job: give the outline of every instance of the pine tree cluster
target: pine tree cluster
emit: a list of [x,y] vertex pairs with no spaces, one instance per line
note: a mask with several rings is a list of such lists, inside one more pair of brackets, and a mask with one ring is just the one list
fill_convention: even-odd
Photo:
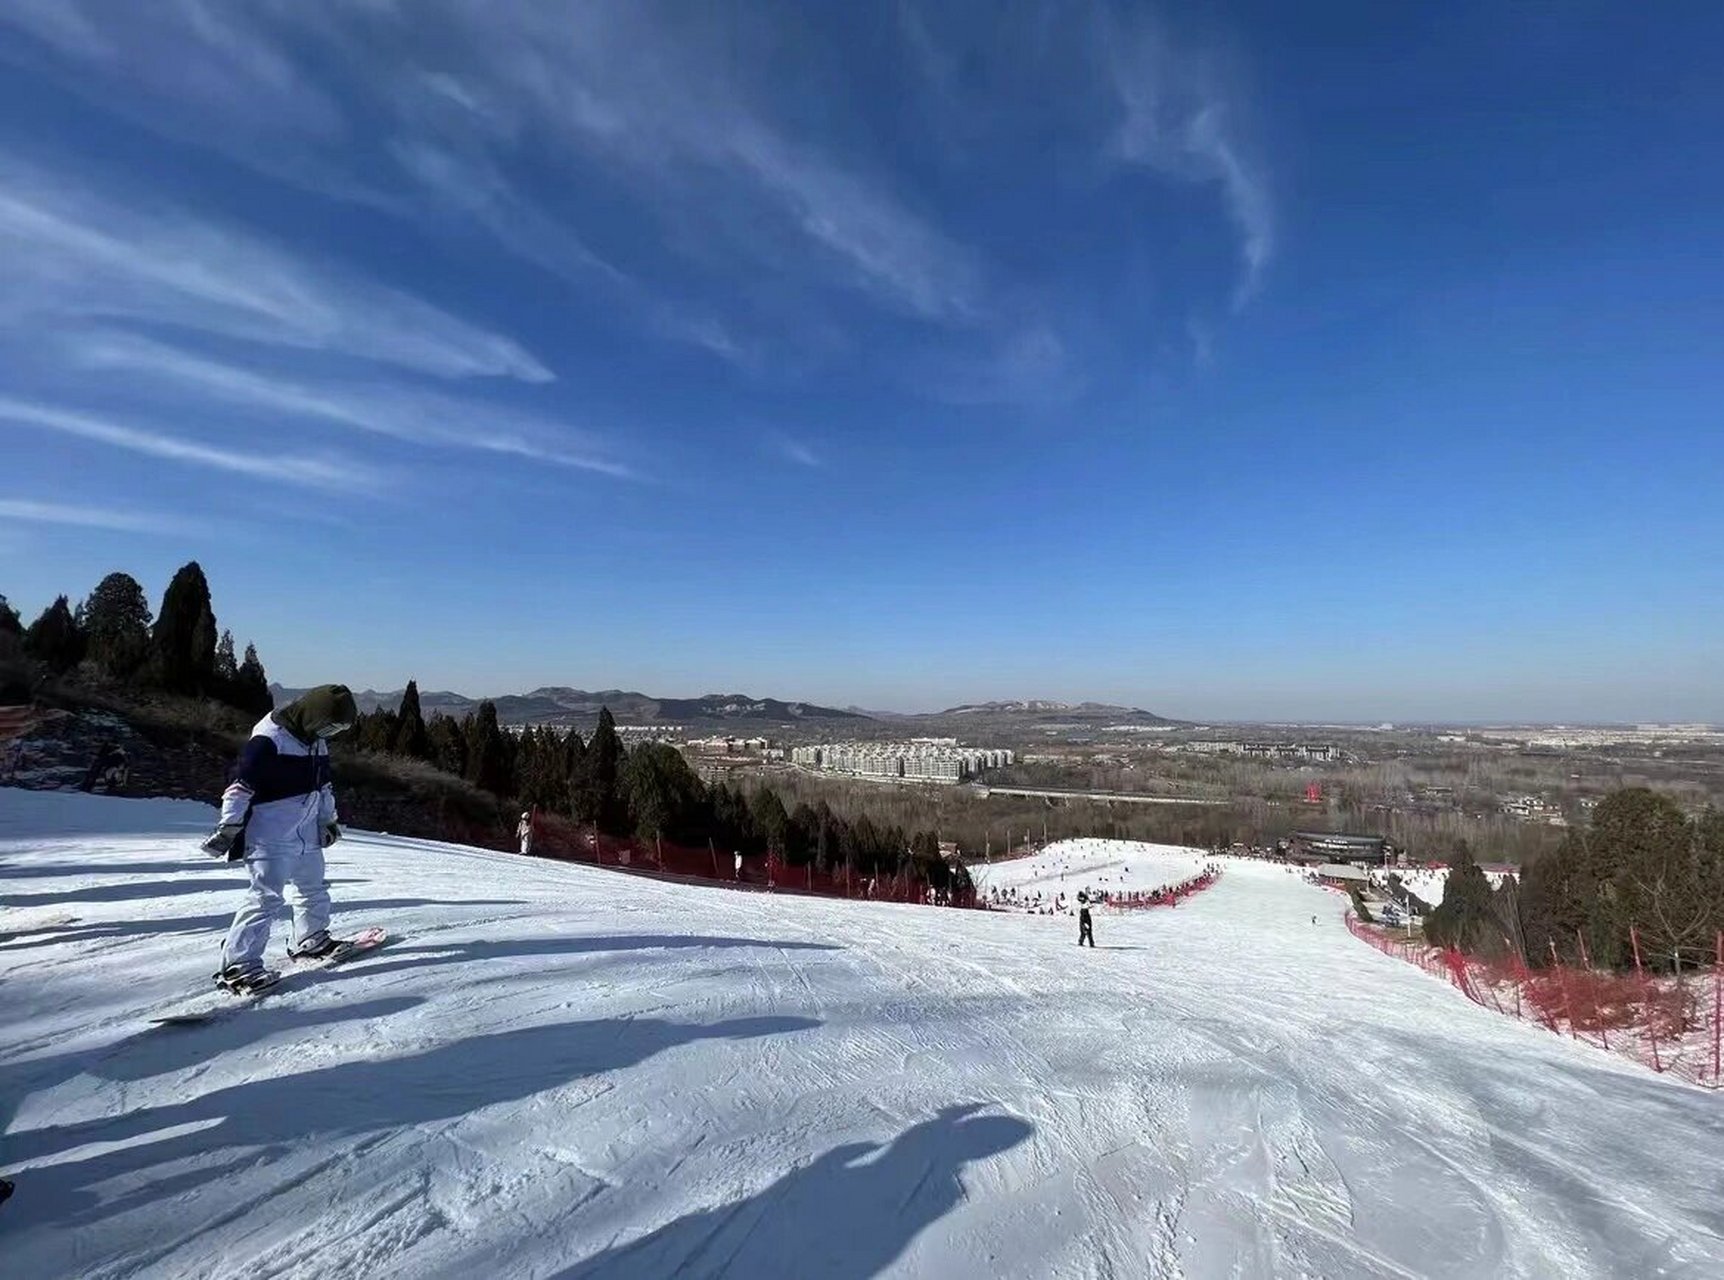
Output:
[[937,890],[969,890],[969,873],[943,859],[936,833],[877,826],[866,815],[847,821],[824,804],[787,810],[775,791],[764,787],[750,793],[724,783],[704,784],[675,747],[656,742],[625,748],[608,708],[602,709],[593,733],[585,741],[577,730],[531,725],[514,734],[500,728],[494,704],[486,700],[465,717],[434,716],[428,723],[423,719],[417,683],[410,680],[396,711],[381,709],[361,715],[351,739],[361,750],[411,758],[465,778],[500,798],[511,798],[521,806],[562,815],[604,834],[747,855],[774,854],[790,865],[834,873],[847,867],[856,876],[893,876],[906,869]]
[[1442,903],[1426,919],[1426,935],[1432,942],[1486,955],[1517,954],[1535,968],[1556,961],[1623,970],[1633,964],[1637,938],[1643,966],[1663,972],[1711,960],[1724,920],[1724,814],[1712,808],[1690,818],[1674,800],[1644,788],[1627,788],[1600,801],[1587,827],[1574,830],[1559,848],[1527,864],[1518,883],[1511,879],[1495,890],[1465,849],[1450,868]]
[[57,677],[83,672],[135,688],[159,689],[184,696],[213,699],[258,716],[272,707],[266,674],[253,646],[247,646],[244,661],[235,662],[232,633],[218,630],[209,585],[201,567],[194,561],[177,570],[163,596],[159,611],[153,615],[143,588],[135,578],[121,572],[107,574],[75,609],[62,594],[25,629],[14,610],[0,596],[0,658],[11,658],[14,652],[42,673]]

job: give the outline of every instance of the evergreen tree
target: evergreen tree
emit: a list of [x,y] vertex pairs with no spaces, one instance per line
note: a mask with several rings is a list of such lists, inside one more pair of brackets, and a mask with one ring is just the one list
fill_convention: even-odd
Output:
[[1587,914],[1586,939],[1590,961],[1601,967],[1619,967],[1631,961],[1630,925],[1643,924],[1654,900],[1661,902],[1690,891],[1688,864],[1692,831],[1681,809],[1672,799],[1643,788],[1626,788],[1606,797],[1595,809],[1585,843],[1588,877],[1594,895]]
[[415,759],[427,759],[430,747],[426,724],[422,715],[419,691],[415,680],[409,679],[397,711],[396,734],[391,747],[395,753]]
[[948,891],[952,884],[951,868],[940,851],[938,833],[934,831],[923,831],[916,834],[910,841],[914,865],[918,874],[933,890]]
[[697,840],[699,820],[706,811],[706,791],[679,751],[664,743],[647,743],[628,753],[621,772],[622,796],[633,819],[636,832],[644,838],[677,842]]
[[578,821],[597,825],[604,834],[621,835],[627,830],[627,816],[618,787],[624,751],[611,714],[605,706],[600,713],[597,725],[584,753],[579,784],[576,789],[574,814]]
[[1439,946],[1453,947],[1463,951],[1501,954],[1509,945],[1507,932],[1497,918],[1490,882],[1463,843],[1451,864],[1445,883],[1442,903],[1425,919],[1424,929],[1427,939]]
[[1710,809],[1691,823],[1682,817],[1680,809],[1665,797],[1656,797],[1661,803],[1646,808],[1640,822],[1652,837],[1636,859],[1623,868],[1621,902],[1627,918],[1638,929],[1644,960],[1661,969],[1680,952],[1685,963],[1712,958],[1715,933],[1724,926],[1724,817]]
[[847,866],[852,874],[860,870],[850,856],[850,848],[843,826],[824,799],[814,807],[814,821],[811,827],[814,858],[817,866],[829,870],[841,865]]
[[709,835],[718,848],[734,853],[753,855],[763,850],[764,846],[746,798],[739,789],[720,783],[714,785],[708,793]]
[[523,731],[518,740],[515,775],[520,799],[527,806],[559,811],[566,803],[568,791],[563,768],[564,744],[559,735],[550,726],[536,727],[530,726]]
[[438,769],[459,776],[465,776],[467,763],[466,739],[460,723],[448,715],[438,714],[432,718],[427,727],[430,758]]
[[584,776],[586,747],[578,731],[571,728],[562,743],[561,799],[557,807],[560,812],[574,814],[577,808],[577,795]]
[[24,634],[21,621],[4,596],[0,594],[0,704],[10,705],[29,701],[38,675],[33,669],[36,664],[24,661]]
[[252,714],[263,716],[273,708],[274,700],[269,688],[266,672],[258,656],[254,645],[248,643],[237,674],[232,705]]
[[216,674],[215,656],[218,644],[218,630],[213,612],[205,612],[200,617],[193,631],[192,648],[194,658],[199,665],[200,684],[205,692],[210,692],[219,687],[219,680]]
[[120,679],[128,679],[137,674],[150,657],[151,613],[142,587],[128,574],[116,572],[104,577],[81,607],[82,627],[87,639],[87,657],[109,674]]
[[231,632],[224,629],[221,633],[215,652],[214,661],[214,671],[218,682],[230,685],[238,677],[238,661]]
[[182,566],[174,575],[162,599],[152,636],[154,664],[164,687],[174,692],[192,695],[208,692],[214,681],[217,635],[208,582],[199,564],[194,561]]
[[512,753],[499,724],[495,704],[488,699],[481,702],[475,712],[469,716],[465,728],[466,748],[466,778],[477,786],[500,797],[513,794]]
[[350,741],[360,749],[381,754],[390,754],[397,737],[397,720],[396,715],[380,707],[369,713],[360,713],[350,736]]
[[883,865],[889,865],[895,872],[910,867],[913,861],[910,838],[901,826],[894,825],[881,833],[881,850],[880,857]]
[[848,824],[839,825],[840,843],[848,846],[845,860],[855,865],[858,871],[876,874],[893,874],[896,870],[896,860],[883,857],[883,835],[865,812]]
[[1583,837],[1574,832],[1557,848],[1534,859],[1522,868],[1518,898],[1519,922],[1525,961],[1535,967],[1543,967],[1555,959],[1578,958],[1577,940],[1586,928],[1592,893],[1586,866]]
[[960,860],[950,865],[950,879],[949,892],[962,904],[974,903],[976,888],[967,866]]
[[802,802],[791,812],[786,838],[786,858],[799,863],[811,862],[823,873],[832,869],[820,839],[820,821],[818,812],[806,802]]
[[85,647],[84,637],[66,596],[60,595],[25,631],[24,648],[27,655],[41,662],[57,675],[69,671],[83,659]]
[[755,793],[749,807],[754,827],[764,842],[769,853],[775,854],[789,861],[788,852],[789,816],[776,792],[764,787]]

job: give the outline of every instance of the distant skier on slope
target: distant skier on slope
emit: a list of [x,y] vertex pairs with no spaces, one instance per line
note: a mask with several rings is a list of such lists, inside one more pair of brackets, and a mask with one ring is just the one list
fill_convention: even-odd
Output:
[[353,726],[358,712],[349,688],[331,684],[310,689],[295,702],[260,719],[241,754],[234,779],[223,793],[219,829],[201,844],[204,852],[225,857],[242,847],[250,879],[249,891],[227,934],[216,982],[222,989],[241,994],[275,981],[263,963],[275,913],[284,905],[283,889],[291,884],[294,891],[294,943],[288,954],[295,959],[324,958],[345,945],[329,935],[330,898],[325,875],[325,849],[341,838],[330,772],[328,740]]
[[1077,897],[1079,905],[1079,935],[1078,944],[1081,948],[1087,940],[1089,946],[1094,949],[1093,925],[1089,903],[1089,895],[1080,891]]
[[524,855],[529,855],[532,850],[534,832],[531,811],[521,813],[517,828],[516,835],[519,842],[519,852]]

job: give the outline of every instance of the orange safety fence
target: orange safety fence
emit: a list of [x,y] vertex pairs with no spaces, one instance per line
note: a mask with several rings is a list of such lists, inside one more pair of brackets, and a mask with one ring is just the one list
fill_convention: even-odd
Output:
[[1152,890],[1123,892],[1105,891],[1104,905],[1115,910],[1136,910],[1177,905],[1179,901],[1210,887],[1221,877],[1220,867],[1207,867],[1202,873],[1177,884]]
[[1350,932],[1382,952],[1413,964],[1455,986],[1477,1004],[1633,1059],[1662,1074],[1667,1073],[1708,1088],[1724,1088],[1724,931],[1715,936],[1709,969],[1695,967],[1684,977],[1649,973],[1640,962],[1638,929],[1632,931],[1636,964],[1633,973],[1620,973],[1563,963],[1553,956],[1551,965],[1533,969],[1517,956],[1491,961],[1365,924],[1349,911],[1344,919]]
[[689,847],[663,841],[609,837],[558,816],[540,813],[534,816],[531,854],[563,861],[579,862],[667,879],[718,884],[754,890],[803,893],[821,896],[981,909],[973,888],[961,892],[935,889],[907,867],[894,874],[861,872],[844,865],[821,870],[812,863],[792,865],[776,854],[739,854],[710,843],[705,847]]

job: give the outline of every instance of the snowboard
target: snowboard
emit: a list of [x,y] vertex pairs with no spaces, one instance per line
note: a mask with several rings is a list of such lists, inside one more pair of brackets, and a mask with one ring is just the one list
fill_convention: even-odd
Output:
[[380,927],[368,927],[345,941],[347,945],[325,956],[300,960],[289,959],[289,968],[284,971],[271,971],[274,979],[245,993],[207,992],[148,1019],[151,1024],[157,1026],[191,1026],[207,1024],[253,1006],[270,996],[288,982],[295,972],[333,967],[380,947],[390,938],[388,932]]

